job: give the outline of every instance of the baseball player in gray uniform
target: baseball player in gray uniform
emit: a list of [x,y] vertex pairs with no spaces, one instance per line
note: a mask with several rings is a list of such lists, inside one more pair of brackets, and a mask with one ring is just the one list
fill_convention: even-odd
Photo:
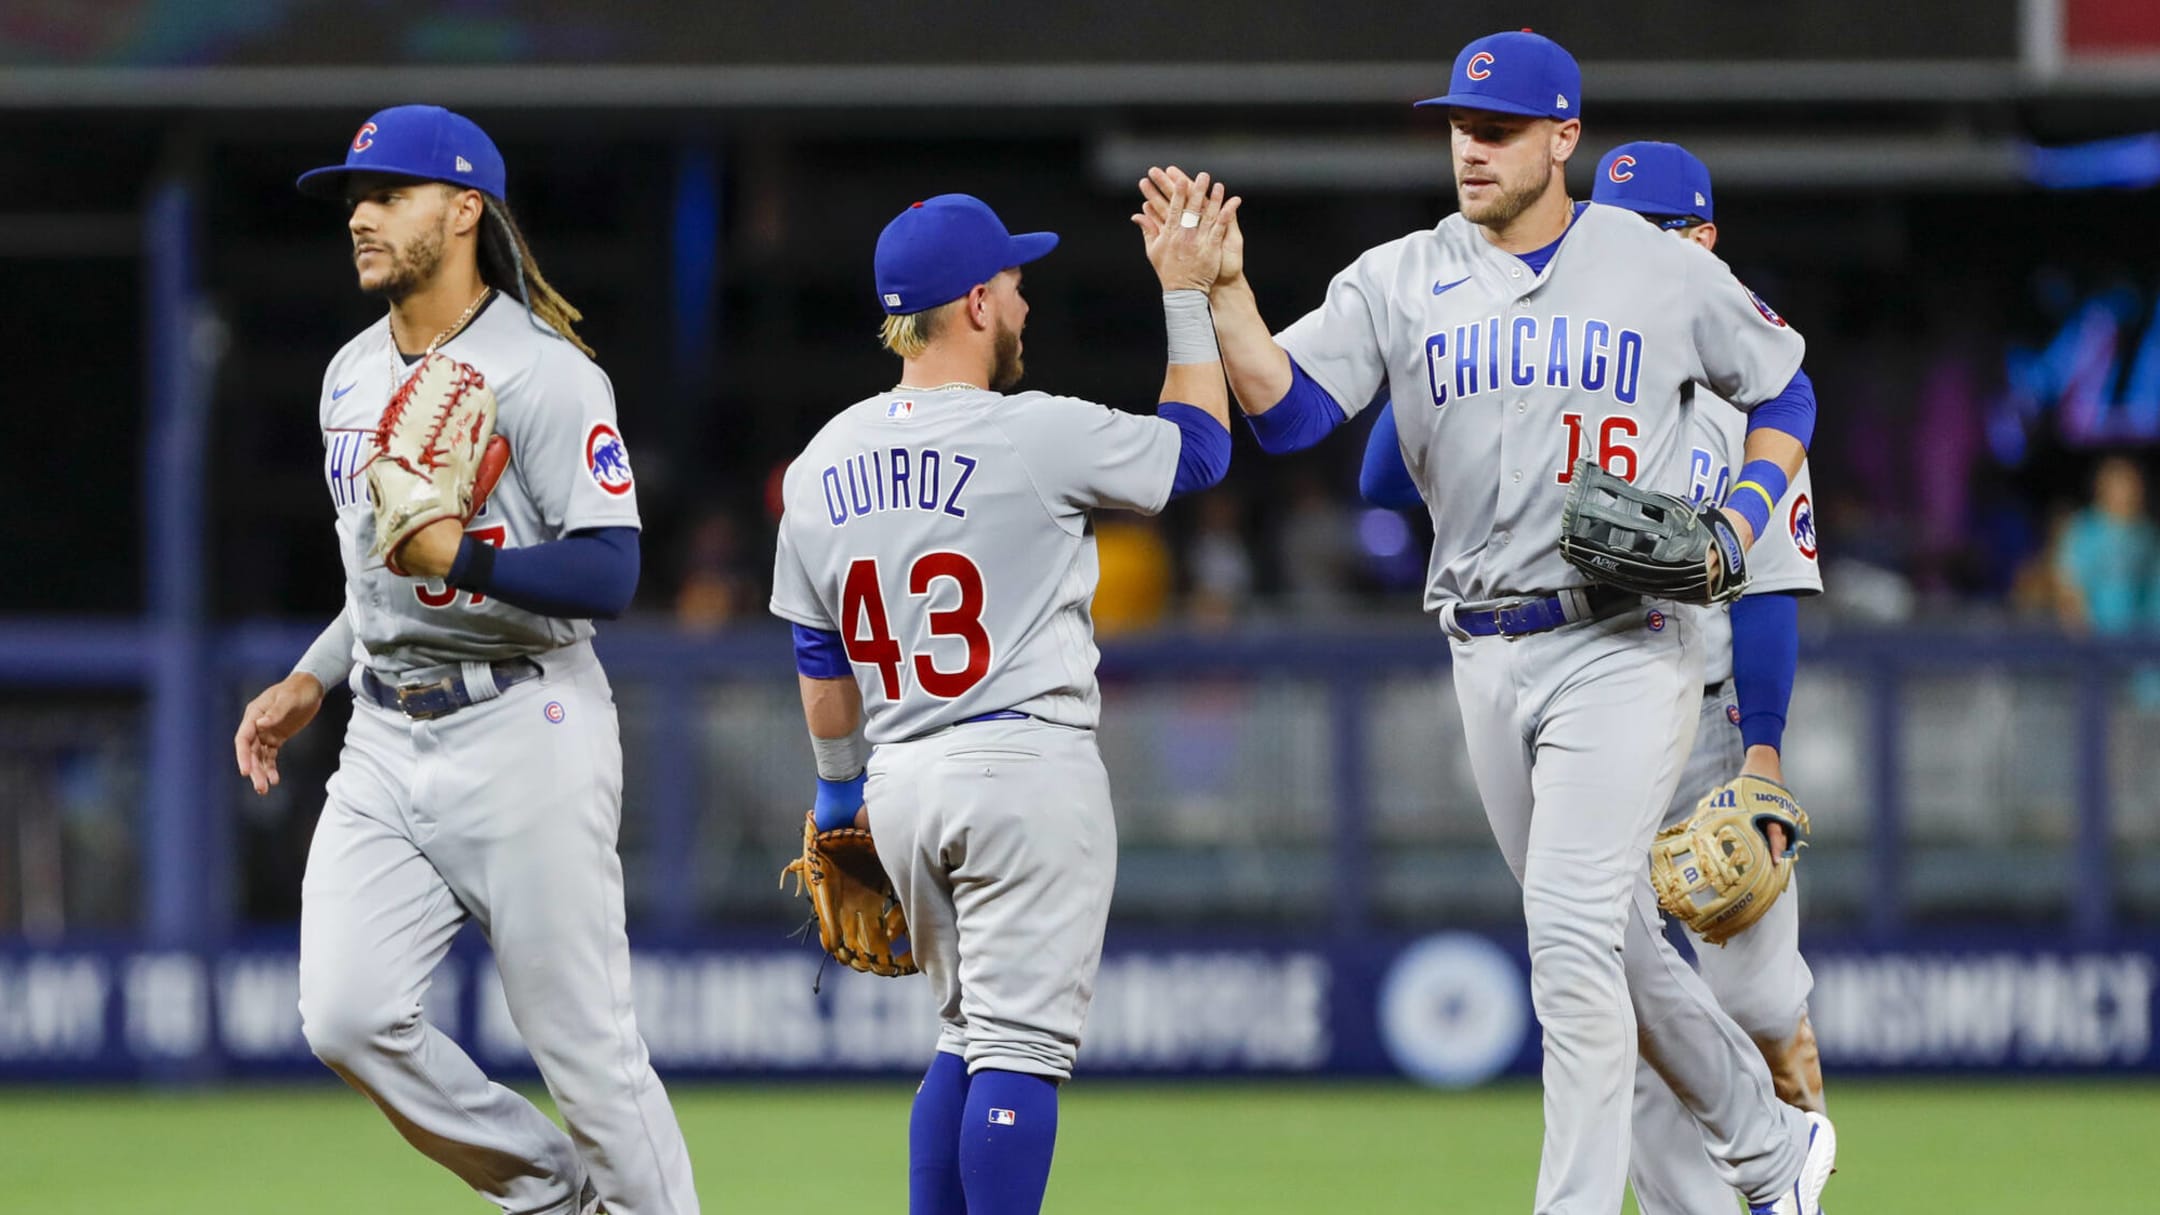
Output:
[[[1705,685],[1694,748],[1663,825],[1685,822],[1700,799],[1741,771],[1782,781],[1780,742],[1797,660],[1797,596],[1821,593],[1810,474],[1805,462],[1771,517],[1771,527],[1749,554],[1747,594],[1730,609],[1700,608],[1706,655]],[[1821,1075],[1805,1007],[1813,977],[1798,949],[1796,878],[1763,919],[1720,948],[1695,940],[1700,972],[1713,994],[1764,1053],[1780,1097],[1802,1109],[1824,1110]],[[1734,1209],[1733,1193],[1718,1176],[1694,1118],[1646,1058],[1638,1065],[1631,1181],[1644,1215],[1712,1215]],[[1591,200],[1636,212],[1661,229],[1714,250],[1718,234],[1709,169],[1685,149],[1671,143],[1639,142],[1616,146],[1599,162]],[[1687,498],[1694,503],[1726,501],[1744,459],[1746,415],[1730,408],[1704,407],[1693,413]],[[1402,456],[1392,401],[1383,407],[1367,442],[1360,493],[1375,505],[1408,510],[1423,500]],[[1783,852],[1782,828],[1772,824],[1773,844]],[[1700,387],[1695,399],[1721,404]]]
[[[610,685],[591,649],[592,619],[620,613],[637,584],[639,512],[610,384],[570,327],[579,315],[544,281],[506,207],[504,162],[491,140],[470,120],[433,106],[400,106],[374,115],[357,133],[342,164],[303,175],[303,193],[346,201],[359,285],[389,310],[332,359],[319,398],[327,481],[346,573],[346,607],[288,677],[249,704],[235,738],[237,764],[260,794],[277,781],[277,749],[311,720],[326,688],[346,683],[358,701],[310,851],[302,892],[300,1003],[307,1040],[320,1058],[381,1108],[405,1139],[509,1213],[691,1215],[699,1209],[685,1143],[633,1017],[622,869],[615,849],[621,810],[621,755]],[[469,525],[443,519],[409,538],[395,555],[410,577],[369,556],[376,524],[361,471],[378,418],[414,362],[433,350],[478,369],[498,399],[498,432],[511,442],[511,467]],[[422,997],[453,936],[469,917],[488,935],[509,1009],[569,1127],[568,1135],[522,1096],[490,1080],[456,1044],[422,1018]]]
[[1163,287],[1170,356],[1156,417],[1034,391],[1012,393],[1022,373],[1020,266],[1050,252],[1053,233],[1010,234],[989,207],[969,195],[945,194],[902,210],[878,240],[874,270],[887,347],[904,359],[899,383],[841,410],[787,470],[771,610],[794,625],[803,702],[818,766],[817,826],[868,825],[906,917],[914,958],[933,988],[942,1024],[936,1053],[913,1102],[908,1210],[914,1215],[1014,1215],[1039,1211],[1052,1162],[1059,1084],[1070,1076],[1093,988],[1117,865],[1109,787],[1094,736],[1099,707],[1090,606],[1098,575],[1090,512],[1103,508],[1158,512],[1170,498],[1215,484],[1229,465],[1228,401],[1206,299],[1237,202],[1202,181],[1175,189],[1171,224],[1147,231],[1147,251]]
[[[1425,600],[1448,634],[1473,770],[1498,844],[1524,889],[1533,1003],[1545,1034],[1545,1134],[1535,1211],[1606,1215],[1620,1210],[1627,1178],[1637,1041],[1713,1140],[1721,1176],[1760,1212],[1813,1215],[1836,1155],[1829,1121],[1778,1102],[1762,1057],[1664,938],[1644,874],[1650,838],[1672,798],[1693,743],[1705,676],[1697,613],[1594,585],[1560,556],[1556,545],[1571,466],[1582,456],[1643,487],[1685,494],[1694,384],[1747,412],[1746,459],[1726,513],[1745,544],[1768,532],[1770,513],[1802,463],[1815,412],[1800,337],[1702,248],[1666,238],[1632,214],[1568,199],[1561,170],[1580,140],[1580,72],[1554,42],[1525,31],[1475,40],[1455,60],[1449,93],[1425,103],[1449,109],[1459,212],[1435,227],[1371,249],[1332,281],[1323,306],[1271,336],[1243,273],[1243,246],[1233,229],[1211,300],[1226,372],[1263,448],[1279,452],[1310,446],[1372,401],[1393,397],[1405,460],[1430,506],[1435,536]],[[1142,191],[1157,197],[1184,175],[1153,169]]]
[[[1729,610],[1703,609],[1706,669],[1696,742],[1663,825],[1685,822],[1698,800],[1742,771],[1782,781],[1782,732],[1797,660],[1797,596],[1821,593],[1811,479],[1804,463],[1749,554],[1749,591]],[[1761,921],[1719,947],[1695,940],[1699,972],[1718,1001],[1763,1052],[1780,1097],[1802,1109],[1826,1109],[1814,1037],[1805,1009],[1813,978],[1798,946],[1798,875]],[[1701,1129],[1663,1078],[1646,1063],[1638,1069],[1631,1180],[1643,1215],[1719,1215],[1733,1210],[1734,1202],[1703,1146]],[[1599,162],[1592,200],[1636,212],[1661,229],[1713,250],[1716,244],[1715,201],[1709,169],[1688,151],[1672,143],[1638,142],[1615,147]],[[1715,401],[1694,412],[1687,495],[1692,502],[1726,502],[1744,459],[1746,416]]]

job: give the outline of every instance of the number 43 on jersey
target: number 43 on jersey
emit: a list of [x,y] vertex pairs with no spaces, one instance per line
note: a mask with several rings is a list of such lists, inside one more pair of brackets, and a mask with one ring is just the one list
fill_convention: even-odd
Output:
[[[956,594],[949,607],[929,607],[927,632],[931,640],[922,650],[907,656],[893,633],[877,558],[859,558],[850,563],[842,590],[842,640],[851,663],[877,669],[884,698],[894,701],[902,699],[904,671],[911,670],[921,692],[941,700],[957,699],[980,683],[988,672],[992,655],[991,640],[981,621],[986,596],[981,572],[972,559],[959,552],[943,550],[922,555],[906,568],[905,594],[920,599],[941,598],[941,583],[950,583]],[[961,661],[940,666],[939,655],[950,657],[962,651]],[[951,639],[947,645],[937,645],[938,639]]]

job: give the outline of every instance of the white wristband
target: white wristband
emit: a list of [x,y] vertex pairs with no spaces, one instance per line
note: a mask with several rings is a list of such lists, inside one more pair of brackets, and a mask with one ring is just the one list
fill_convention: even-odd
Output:
[[868,748],[859,728],[847,736],[836,739],[811,738],[817,773],[821,779],[837,781],[851,780],[862,773],[866,766]]
[[1173,365],[1201,364],[1222,361],[1206,292],[1193,288],[1163,292],[1163,305],[1168,336],[1168,362]]

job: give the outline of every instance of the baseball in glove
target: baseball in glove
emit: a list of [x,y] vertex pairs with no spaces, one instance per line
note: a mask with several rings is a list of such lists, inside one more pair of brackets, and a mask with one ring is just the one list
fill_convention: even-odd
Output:
[[[1801,836],[1810,829],[1808,817],[1785,787],[1764,777],[1742,775],[1703,798],[1688,821],[1659,833],[1651,847],[1650,878],[1660,906],[1710,944],[1721,945],[1760,920],[1789,883]],[[1772,822],[1782,826],[1788,843],[1783,856],[1774,856],[1765,827]]]
[[373,452],[363,467],[374,507],[375,539],[371,555],[383,557],[393,573],[407,575],[396,559],[399,548],[416,532],[445,518],[467,523],[483,505],[511,459],[508,441],[495,433],[497,402],[478,369],[438,353],[430,353],[420,361],[383,411],[373,434]]
[[797,879],[797,894],[808,892],[823,948],[830,957],[854,970],[886,977],[901,977],[919,972],[908,946],[906,920],[875,849],[871,832],[854,826],[818,831],[814,812],[806,815],[802,855],[781,871],[782,887],[791,875]]
[[1740,597],[1747,583],[1744,549],[1728,518],[1713,504],[1698,508],[1673,495],[1637,489],[1585,457],[1573,466],[1561,523],[1560,548],[1564,559],[1599,583],[1651,597],[1693,604],[1725,603]]

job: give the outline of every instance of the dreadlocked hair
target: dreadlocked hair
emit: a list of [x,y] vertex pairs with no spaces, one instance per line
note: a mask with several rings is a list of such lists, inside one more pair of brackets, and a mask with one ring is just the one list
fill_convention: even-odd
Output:
[[574,325],[583,319],[581,311],[567,301],[544,277],[505,202],[484,194],[488,216],[493,222],[485,224],[477,261],[484,283],[519,300],[536,316],[590,358],[595,353],[575,331]]

